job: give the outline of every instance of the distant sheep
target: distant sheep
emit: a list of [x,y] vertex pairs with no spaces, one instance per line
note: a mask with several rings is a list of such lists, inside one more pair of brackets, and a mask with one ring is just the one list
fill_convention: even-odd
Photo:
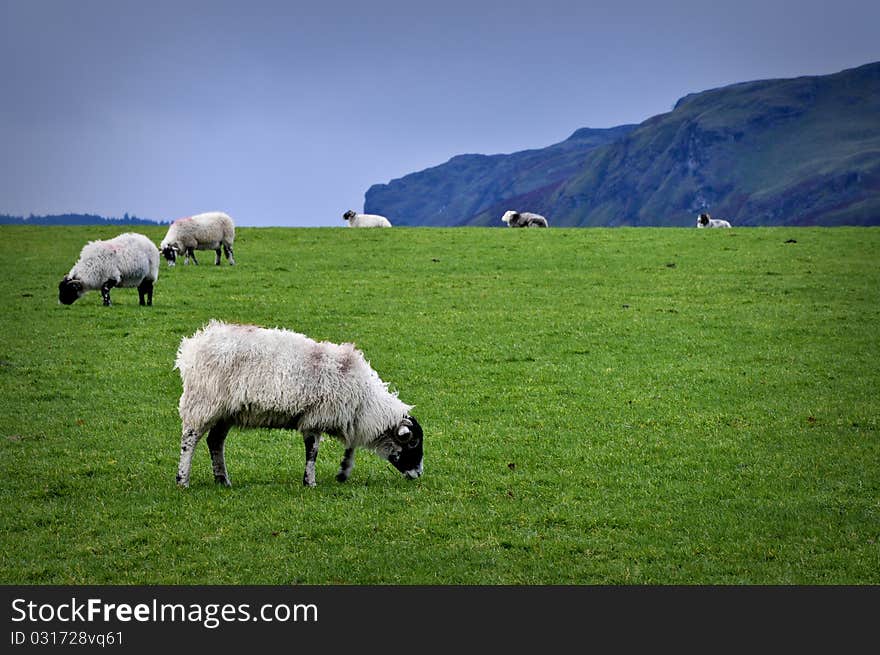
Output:
[[720,219],[712,219],[708,213],[700,213],[697,219],[696,228],[731,228],[731,225],[728,221]]
[[220,265],[222,248],[230,265],[234,265],[233,246],[235,235],[234,223],[228,215],[222,212],[209,212],[175,220],[171,225],[165,237],[160,244],[160,248],[169,266],[175,266],[177,255],[184,254],[184,265],[192,258],[194,264],[198,264],[194,252],[196,250],[215,250],[215,265]]
[[153,242],[146,236],[136,233],[125,233],[111,239],[91,241],[82,248],[78,261],[59,284],[59,302],[68,305],[72,304],[86,292],[92,290],[100,290],[104,306],[111,306],[110,289],[114,287],[137,287],[140,305],[152,305],[153,295],[153,286],[158,277],[159,261],[159,251]]
[[543,216],[534,213],[524,212],[508,211],[500,218],[503,222],[507,223],[509,227],[541,227],[545,228],[549,227],[547,219]]
[[268,329],[250,325],[228,324],[214,320],[180,343],[175,366],[179,370],[184,388],[179,403],[182,432],[177,484],[188,487],[194,447],[206,432],[216,482],[231,487],[224,460],[224,442],[231,427],[290,429],[302,432],[306,455],[303,485],[316,486],[315,465],[322,432],[342,441],[346,449],[336,479],[343,483],[353,470],[355,448],[367,448],[388,461],[411,480],[422,475],[422,430],[417,420],[409,414],[411,408],[391,392],[354,345],[317,342],[301,334],[282,329]]
[[375,227],[392,227],[390,221],[383,216],[371,214],[359,214],[352,210],[348,210],[343,215],[343,220],[348,221],[348,227],[355,227],[371,228]]

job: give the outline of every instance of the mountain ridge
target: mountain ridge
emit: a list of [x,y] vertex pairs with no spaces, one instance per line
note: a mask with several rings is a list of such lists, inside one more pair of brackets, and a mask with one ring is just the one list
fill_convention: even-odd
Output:
[[[387,197],[394,197],[397,204],[402,199],[402,206],[394,211],[395,224],[449,225],[464,217],[472,216],[492,206],[498,197],[515,197],[561,182],[578,170],[583,160],[592,149],[613,141],[636,126],[624,125],[605,129],[581,128],[572,133],[567,139],[542,149],[530,149],[508,154],[463,154],[454,156],[444,163],[384,184],[373,185],[366,193],[365,213],[375,213],[368,208],[376,204],[385,206]],[[427,201],[431,214],[422,221],[411,223],[406,218],[424,210]],[[448,185],[444,182],[451,171],[459,183]]]
[[443,164],[372,187],[365,193],[365,212],[383,214],[399,225],[501,225],[500,216],[507,208],[542,213],[556,226],[611,226],[624,225],[693,226],[696,213],[706,211],[740,225],[880,225],[880,61],[836,73],[741,82],[682,96],[669,112],[653,116],[639,124],[603,129],[580,128],[564,141],[547,147],[500,155],[458,155]]

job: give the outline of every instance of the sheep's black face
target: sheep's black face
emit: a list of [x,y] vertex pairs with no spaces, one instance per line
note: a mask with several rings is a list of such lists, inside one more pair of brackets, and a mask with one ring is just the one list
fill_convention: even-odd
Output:
[[394,446],[387,458],[389,462],[409,479],[415,479],[422,475],[423,467],[423,431],[417,420],[410,416],[404,419],[400,426],[393,430],[390,436]]
[[59,302],[66,305],[71,305],[84,294],[82,282],[78,280],[69,278],[65,276],[59,284]]
[[357,214],[352,210],[347,210],[343,215],[343,220],[349,221]]
[[167,246],[162,249],[162,253],[165,258],[169,263],[169,265],[174,265],[176,261],[176,250],[171,246]]

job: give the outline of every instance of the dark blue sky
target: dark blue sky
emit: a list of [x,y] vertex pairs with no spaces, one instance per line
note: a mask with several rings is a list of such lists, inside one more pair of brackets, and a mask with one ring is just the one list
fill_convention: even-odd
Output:
[[164,220],[216,209],[229,212],[239,225],[343,226],[342,212],[362,209],[366,188],[445,161],[455,154],[508,152],[558,143],[579,127],[604,127],[637,122],[668,110],[684,94],[748,80],[831,73],[880,59],[880,2],[743,0],[737,2],[545,1],[345,2],[242,1],[190,2],[0,0],[0,213],[33,214],[75,212],[119,216],[124,213]]

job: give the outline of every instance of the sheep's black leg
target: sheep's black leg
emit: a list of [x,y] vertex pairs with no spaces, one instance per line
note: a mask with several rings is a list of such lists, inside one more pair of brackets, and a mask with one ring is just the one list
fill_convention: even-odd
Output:
[[195,256],[194,249],[195,248],[189,248],[188,251],[189,256],[191,257],[194,264],[198,266],[198,262]]
[[230,424],[222,422],[214,426],[210,431],[207,438],[207,443],[211,458],[215,482],[227,487],[232,487],[231,482],[227,474],[224,453],[224,443],[230,428]]
[[[142,306],[147,305],[152,307],[153,291],[153,281],[149,279],[144,279],[138,287],[139,299],[139,304]],[[145,296],[146,298],[146,304],[145,301]]]
[[320,442],[320,433],[311,431],[303,433],[306,454],[305,469],[302,485],[312,487],[316,486],[315,466]]
[[231,246],[223,244],[224,252],[227,259],[230,265],[234,265],[235,263],[233,255],[233,250]]
[[221,249],[219,246],[215,251],[215,265],[220,265],[221,261]]
[[100,291],[102,296],[104,306],[111,306],[110,289],[117,284],[116,280],[110,279],[105,282],[101,287]]
[[176,480],[178,485],[182,487],[188,487],[189,483],[191,464],[194,450],[203,433],[194,428],[190,427],[184,426],[181,439],[181,444],[179,464]]
[[348,479],[354,467],[354,448],[351,447],[346,449],[336,477],[337,481],[344,482]]

